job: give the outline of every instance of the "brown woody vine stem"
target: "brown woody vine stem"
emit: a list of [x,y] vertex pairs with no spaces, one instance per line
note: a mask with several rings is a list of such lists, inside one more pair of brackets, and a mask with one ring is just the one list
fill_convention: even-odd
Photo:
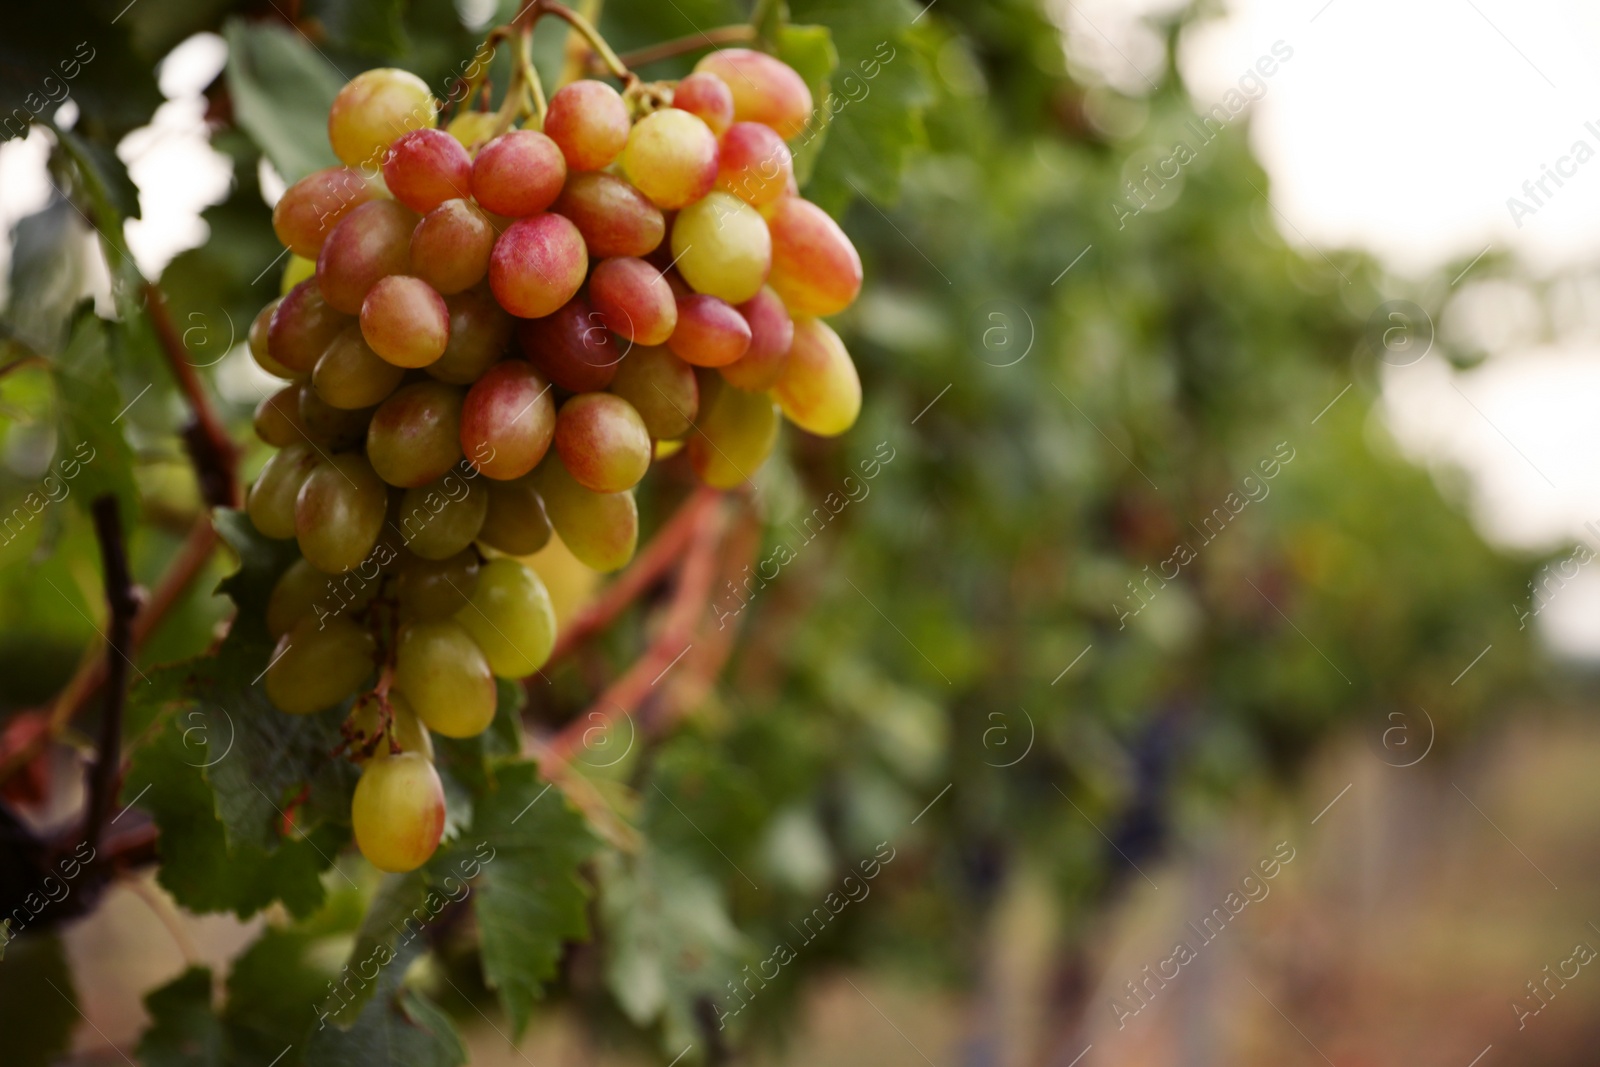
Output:
[[638,67],[708,48],[731,44],[747,43],[756,40],[757,34],[755,27],[746,23],[716,28],[621,54],[618,58],[619,62],[630,68]]
[[81,837],[92,849],[97,847],[121,781],[121,736],[134,618],[140,606],[126,558],[117,497],[108,493],[93,500],[91,508],[103,563],[104,583],[110,618],[105,658],[108,686],[97,744],[97,757],[90,776],[88,800]]

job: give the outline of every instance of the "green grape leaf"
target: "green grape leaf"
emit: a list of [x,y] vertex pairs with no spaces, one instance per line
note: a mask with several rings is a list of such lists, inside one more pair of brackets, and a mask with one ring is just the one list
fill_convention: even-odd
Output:
[[232,19],[223,30],[230,49],[227,76],[238,124],[257,143],[284,179],[291,183],[316,170],[339,164],[326,137],[329,106],[346,79],[296,31],[266,22],[249,23]]
[[421,951],[421,945],[408,945],[391,961],[378,970],[372,996],[349,1028],[330,1023],[312,1031],[305,1059],[306,1067],[347,1067],[352,1064],[383,1064],[389,1067],[454,1067],[467,1061],[467,1053],[447,1016],[421,994],[402,986],[405,972]]
[[[227,983],[227,1004],[222,1015],[228,1026],[236,1060],[267,1065],[285,1052],[287,1046],[302,1050],[308,1036],[320,1021],[315,1014],[332,989],[329,973],[312,964],[310,949],[319,942],[319,934],[340,932],[347,918],[353,923],[355,916],[337,913],[351,909],[329,905],[311,921],[292,928],[269,928],[232,964]],[[359,895],[348,891],[342,896],[359,907]],[[300,1056],[289,1056],[282,1062],[298,1061]]]
[[142,1035],[137,1050],[140,1061],[150,1067],[224,1067],[234,1062],[228,1055],[226,1028],[211,1008],[212,973],[203,966],[191,966],[177,978],[147,995],[144,1002],[153,1024]]
[[311,0],[306,5],[307,14],[317,18],[327,32],[330,41],[343,49],[380,56],[392,56],[406,51],[409,46],[403,19],[406,5],[403,0]]
[[162,99],[154,74],[154,56],[139,57],[127,45],[127,25],[116,20],[116,6],[89,0],[67,0],[62,4],[8,4],[5,35],[0,35],[0,141],[23,135],[30,120],[49,120],[69,97],[81,109],[77,128],[110,145],[137,126],[145,124]]
[[60,415],[58,454],[61,463],[70,465],[60,473],[77,472],[73,479],[74,494],[86,508],[98,496],[109,493],[118,499],[123,526],[131,524],[137,512],[138,498],[133,478],[131,450],[117,423],[124,404],[113,379],[107,374],[109,337],[117,327],[95,316],[91,303],[85,302],[76,312],[65,349],[53,365]]
[[832,114],[826,104],[830,90],[831,78],[839,63],[839,55],[834,45],[831,31],[825,26],[783,25],[778,33],[776,55],[799,73],[811,91],[814,107],[804,130],[790,142],[796,181],[803,188],[809,183],[816,161],[824,146]]
[[21,1067],[46,1067],[67,1051],[80,1020],[75,1004],[76,993],[62,941],[53,933],[22,936],[6,945],[4,964],[0,964],[0,1005],[5,1005],[5,1062]]
[[926,143],[920,111],[931,99],[931,91],[908,36],[913,10],[902,0],[796,0],[790,5],[797,22],[822,24],[831,30],[839,67],[832,73],[830,93],[816,100],[816,106],[830,113],[827,142],[817,155],[805,195],[836,216],[859,194],[879,204],[891,203],[898,195],[900,179],[913,151]]
[[587,938],[586,905],[588,894],[577,869],[597,845],[582,818],[566,801],[560,790],[540,781],[534,764],[522,761],[495,763],[488,788],[477,797],[471,826],[428,865],[434,880],[478,878],[471,897],[482,936],[482,962],[486,985],[497,991],[516,1034],[526,1026],[533,1002],[555,971],[565,941]]
[[81,216],[65,198],[54,196],[46,207],[19,220],[13,231],[12,259],[9,272],[9,298],[5,314],[8,332],[34,349],[44,352],[58,351],[65,342],[73,310],[85,289],[87,266],[83,236],[89,231]]
[[342,989],[338,998],[325,998],[318,1006],[318,1012],[328,1011],[331,1018],[347,1025],[354,1021],[377,988],[371,981],[377,969],[390,964],[399,955],[399,950],[411,944],[434,917],[441,913],[447,902],[443,895],[429,888],[426,876],[420,871],[385,876],[367,908],[344,972],[362,980],[357,986]]

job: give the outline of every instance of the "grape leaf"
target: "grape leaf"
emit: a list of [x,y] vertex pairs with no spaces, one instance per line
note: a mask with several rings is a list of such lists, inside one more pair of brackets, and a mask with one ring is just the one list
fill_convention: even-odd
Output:
[[833,114],[826,105],[832,76],[839,63],[839,57],[830,30],[825,26],[799,26],[786,24],[779,30],[777,40],[777,56],[796,70],[805,81],[812,94],[814,105],[805,129],[790,142],[796,181],[803,188],[808,183],[817,158],[826,142],[827,129]]
[[6,32],[0,36],[0,140],[23,134],[30,119],[50,119],[67,98],[76,102],[81,112],[78,129],[91,132],[106,144],[113,144],[131,129],[143,124],[162,101],[150,59],[137,56],[126,46],[126,26],[114,25],[116,10],[110,5],[89,0],[66,0],[55,4],[18,4],[6,6]]
[[540,781],[532,762],[508,761],[493,765],[489,786],[477,798],[471,827],[429,863],[430,878],[478,878],[471,897],[482,936],[482,963],[486,984],[497,991],[516,1034],[522,1031],[544,982],[553,977],[565,941],[587,938],[586,905],[588,894],[577,869],[597,844],[582,819],[559,791]]
[[331,42],[348,50],[380,56],[390,56],[405,52],[408,46],[403,17],[405,6],[404,0],[311,0],[306,5],[307,14],[318,19],[326,31]]
[[63,463],[70,461],[76,464],[75,494],[85,507],[98,496],[109,493],[118,499],[122,522],[126,527],[137,513],[138,499],[133,479],[131,451],[116,421],[124,403],[112,378],[105,372],[109,361],[108,340],[116,326],[98,318],[87,301],[76,311],[67,345],[52,367],[60,406],[60,437],[57,453]]
[[207,967],[191,966],[177,978],[147,995],[144,1002],[153,1023],[142,1036],[137,1049],[141,1061],[149,1067],[222,1067],[234,1062],[228,1055],[225,1025],[211,1010],[212,973]]
[[251,23],[231,19],[223,31],[229,46],[227,77],[238,124],[257,142],[284,180],[292,182],[312,172],[339,163],[327,139],[327,115],[333,100],[346,79],[299,34],[287,28],[263,22]]
[[79,1019],[73,998],[76,994],[62,941],[53,933],[22,936],[6,945],[4,964],[0,964],[0,1005],[5,1005],[5,1062],[21,1067],[45,1067],[67,1050]]
[[429,888],[425,873],[415,872],[387,875],[370,901],[344,971],[364,980],[353,988],[343,988],[337,1004],[330,997],[319,1005],[318,1012],[331,1009],[329,1017],[347,1025],[354,1021],[377,989],[370,981],[374,968],[388,965],[398,954],[398,950],[410,944],[425,927],[448,903],[443,894]]
[[352,1064],[383,1064],[392,1067],[450,1067],[467,1062],[467,1053],[447,1016],[421,994],[401,986],[406,971],[422,949],[418,944],[403,946],[397,957],[379,970],[373,995],[349,1028],[331,1024],[312,1032],[305,1060],[308,1067],[347,1067]]

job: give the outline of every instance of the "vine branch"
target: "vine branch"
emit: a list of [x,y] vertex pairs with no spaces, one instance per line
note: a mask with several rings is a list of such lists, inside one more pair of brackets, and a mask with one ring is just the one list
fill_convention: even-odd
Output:
[[81,837],[93,848],[97,846],[121,780],[121,735],[134,621],[140,603],[127,562],[117,498],[108,493],[94,499],[91,508],[103,563],[105,590],[110,616],[105,662],[108,686],[97,745],[97,754],[89,784],[89,793]]
[[711,47],[752,42],[758,37],[754,26],[747,24],[737,24],[708,30],[624,53],[617,57],[619,62],[630,68],[639,67]]

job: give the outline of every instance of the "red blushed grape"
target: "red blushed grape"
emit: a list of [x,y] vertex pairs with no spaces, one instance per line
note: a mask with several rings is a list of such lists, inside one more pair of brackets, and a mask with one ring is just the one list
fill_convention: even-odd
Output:
[[329,140],[338,159],[352,167],[375,161],[393,141],[407,131],[435,126],[438,106],[422,79],[409,72],[393,68],[365,70],[341,88],[330,108],[328,119]]
[[531,555],[543,549],[550,539],[551,527],[544,505],[530,476],[508,482],[492,481],[486,484],[489,503],[488,512],[479,534],[479,542],[498,551],[517,556]]
[[443,476],[461,459],[460,433],[462,390],[437,381],[425,380],[403,386],[389,397],[374,413],[367,433],[366,450],[373,467],[386,483],[403,488],[420,486]]
[[283,448],[306,441],[307,435],[298,413],[298,385],[290,384],[262,400],[255,411],[253,425],[260,440],[276,448]]
[[570,169],[576,171],[599,170],[614,161],[627,142],[630,127],[628,111],[621,96],[607,84],[594,80],[580,80],[568,84],[556,91],[550,99],[543,131],[559,147]]
[[674,92],[673,106],[696,115],[704,121],[718,137],[722,136],[734,121],[734,97],[726,82],[712,73],[692,73],[679,82]]
[[272,359],[297,374],[309,374],[327,347],[352,321],[350,317],[330,307],[323,297],[315,279],[309,279],[297,285],[278,302],[267,327],[267,349]]
[[430,128],[414,130],[396,139],[383,159],[382,172],[386,185],[394,198],[417,213],[427,213],[445,201],[470,196],[473,161],[463,146],[447,132]]
[[641,346],[633,349],[619,367],[609,390],[632,405],[641,417],[650,437],[659,440],[676,439],[688,432],[698,414],[699,388],[693,369],[666,348]]
[[766,460],[775,446],[779,425],[778,408],[767,394],[743,391],[720,384],[713,390],[694,434],[689,440],[688,451],[692,467],[705,484],[717,489],[734,489],[750,479]]
[[584,393],[570,398],[562,406],[556,421],[554,443],[563,465],[579,484],[596,493],[614,493],[628,490],[638,483],[648,468],[652,453],[650,436],[640,415],[625,399],[610,393]]
[[317,267],[317,283],[325,300],[335,309],[349,315],[358,314],[368,291],[377,281],[389,275],[405,273],[409,265],[411,235],[419,219],[411,210],[392,200],[375,200],[352,210],[333,230],[319,253]]
[[632,127],[622,157],[622,167],[629,181],[661,208],[672,210],[684,207],[705,195],[714,185],[717,169],[717,138],[703,120],[686,111],[669,108],[645,116]]
[[341,450],[358,444],[365,436],[372,409],[346,410],[333,407],[319,396],[311,382],[304,382],[299,387],[297,407],[300,423],[305,429],[309,440],[332,449]]
[[672,227],[671,248],[680,274],[694,290],[737,304],[752,298],[765,282],[772,263],[772,240],[765,221],[755,209],[730,193],[714,192],[679,212]]
[[371,408],[391,394],[399,385],[404,373],[402,369],[387,362],[371,349],[360,328],[352,325],[335,338],[318,361],[312,376],[312,384],[318,396],[332,407],[348,410]]
[[770,127],[758,123],[740,122],[732,125],[723,136],[720,145],[717,187],[733,194],[751,205],[761,206],[784,196],[793,173],[792,155],[787,145]]
[[561,150],[551,138],[535,130],[512,130],[492,140],[481,149],[472,165],[471,194],[485,210],[505,217],[518,218],[534,215],[547,209],[559,195],[566,179],[567,165]]
[[365,457],[355,452],[345,452],[319,463],[302,484],[295,503],[295,533],[302,555],[314,568],[336,575],[359,565],[373,549],[383,526],[388,500],[387,489]]
[[409,249],[411,274],[424,280],[438,292],[448,296],[468,289],[484,279],[487,274],[496,233],[487,215],[469,199],[447,199],[433,209],[419,222],[412,235]]
[[247,334],[247,343],[251,355],[258,366],[269,374],[285,380],[292,380],[303,376],[303,372],[297,372],[281,363],[270,355],[270,339],[269,335],[272,316],[281,302],[281,298],[265,305],[252,322]]
[[841,339],[826,323],[816,319],[796,320],[794,339],[783,373],[773,391],[786,417],[806,431],[824,437],[836,436],[848,430],[855,422],[861,408],[862,394],[857,371]]
[[752,338],[749,348],[740,359],[719,369],[725,381],[739,389],[757,391],[770,389],[781,375],[794,337],[794,323],[782,301],[770,287],[764,287],[754,297],[736,308],[751,327]]
[[506,354],[515,321],[491,296],[476,290],[469,290],[444,298],[450,313],[449,339],[442,357],[425,368],[429,375],[441,381],[458,385],[469,385]]
[[315,259],[328,234],[349,211],[379,195],[380,188],[357,171],[347,167],[332,167],[312,173],[289,186],[272,210],[273,229],[280,242],[295,254],[310,259]]
[[267,537],[282,540],[295,536],[295,502],[301,487],[322,459],[308,444],[291,444],[269,458],[247,495],[247,513],[258,532]]
[[553,206],[553,210],[570,219],[579,229],[591,257],[644,256],[660,246],[665,234],[664,215],[644,194],[622,179],[603,173],[578,173],[570,176],[561,195]]
[[795,70],[779,60],[762,52],[739,48],[711,52],[696,63],[695,72],[714,74],[727,84],[733,98],[735,120],[757,122],[771,127],[785,140],[791,139],[804,130],[813,108],[812,96],[805,82]]
[[517,220],[500,236],[493,250],[489,272],[490,285],[500,305],[516,317],[535,319],[550,315],[573,298],[582,285],[588,269],[588,257],[581,233],[573,223],[561,215],[547,213]]
[[460,439],[461,447],[480,472],[493,479],[508,480],[522,477],[536,466],[549,449],[557,422],[550,384],[529,364],[520,360],[507,360],[489,369],[469,390],[462,406]]
[[670,337],[677,323],[677,308],[673,292],[660,271],[642,259],[625,257],[604,260],[594,270],[589,281],[588,295],[594,311],[600,314],[612,332],[642,345],[660,345]]
[[678,324],[668,341],[668,347],[679,357],[692,364],[705,367],[726,366],[741,358],[748,350],[752,337],[751,327],[733,306],[713,296],[694,294],[678,301]]
[[862,265],[856,249],[836,222],[816,205],[795,197],[784,197],[763,209],[772,239],[772,264],[769,282],[795,316],[824,316],[838,313],[852,304],[860,290],[863,276]]
[[576,482],[556,458],[541,464],[533,473],[534,484],[545,505],[555,531],[577,559],[594,570],[608,572],[620,569],[633,558],[638,539],[638,516],[636,503],[631,492],[604,494],[592,492]]
[[550,380],[559,387],[573,392],[599,391],[609,385],[624,354],[607,329],[605,322],[582,297],[577,297],[546,318],[519,323],[517,329],[518,342],[527,358]]
[[361,332],[374,352],[396,367],[420,369],[442,357],[449,339],[450,315],[445,300],[422,279],[402,275],[392,275],[379,280],[369,291],[361,309],[360,320]]
[[367,762],[352,798],[351,818],[355,840],[363,856],[378,869],[391,874],[416,870],[434,854],[442,835],[446,818],[446,807],[442,784],[433,764],[419,752],[403,752],[392,755],[379,755]]

